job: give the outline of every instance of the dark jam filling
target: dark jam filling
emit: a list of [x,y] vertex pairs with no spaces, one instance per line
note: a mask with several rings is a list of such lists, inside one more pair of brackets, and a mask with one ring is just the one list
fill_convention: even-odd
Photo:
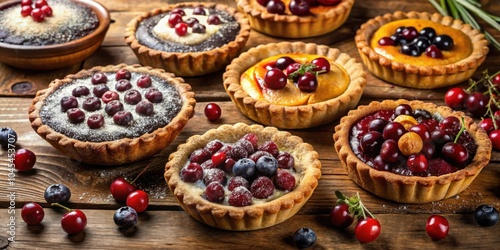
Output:
[[[62,23],[57,30],[50,32],[44,32],[41,34],[32,34],[28,33],[18,34],[14,34],[4,22],[11,23],[15,23],[17,19],[26,18],[31,20],[31,16],[22,17],[20,11],[11,12],[7,15],[8,10],[12,8],[17,8],[21,5],[16,5],[4,10],[0,10],[0,42],[17,45],[32,46],[43,46],[66,43],[83,37],[93,32],[99,25],[99,21],[96,14],[88,7],[71,1],[53,0],[46,0],[50,6],[63,5],[67,7],[72,12],[72,16],[77,17],[76,19]],[[58,13],[54,13],[53,16],[58,15]]]
[[[389,164],[389,169],[386,170],[396,174],[408,176],[437,176],[454,172],[464,168],[464,166],[460,167],[450,163],[443,159],[439,148],[440,146],[434,142],[430,142],[435,146],[436,152],[432,157],[427,159],[428,163],[428,169],[422,173],[414,173],[409,170],[406,164],[406,159],[409,157],[401,156],[397,162]],[[369,130],[369,125],[372,120],[380,118],[390,122],[394,120],[394,110],[380,110],[362,118],[353,125],[350,131],[349,141],[351,148],[358,158],[360,159],[368,165],[375,168],[374,163],[376,156],[367,154],[361,148],[360,140]],[[470,163],[476,154],[477,146],[473,138],[467,131],[463,131],[462,135],[458,139],[457,143],[464,145],[469,153],[468,163]],[[416,116],[414,111],[412,116],[419,122],[423,124],[428,128],[430,133],[439,129],[439,122],[444,118],[437,114],[433,114],[431,119]],[[452,137],[455,138],[458,133],[458,130],[450,130]],[[414,110],[418,112],[423,110]]]
[[[108,80],[106,84],[109,89],[118,93],[119,100],[123,105],[125,111],[129,111],[132,115],[133,119],[126,125],[120,125],[115,123],[112,116],[108,115],[105,111],[106,104],[101,100],[102,104],[100,108],[94,111],[89,111],[82,107],[85,100],[88,98],[97,96],[93,93],[94,86],[91,82],[91,77],[77,79],[70,83],[64,85],[52,93],[45,101],[40,112],[40,116],[43,122],[54,130],[71,138],[83,141],[97,142],[110,141],[125,138],[135,138],[165,126],[179,113],[182,105],[182,100],[176,88],[162,79],[155,76],[150,76],[152,80],[152,85],[147,88],[141,88],[136,85],[137,79],[144,75],[136,72],[132,72],[130,81],[132,84],[132,89],[138,91],[144,100],[148,89],[155,88],[161,92],[163,96],[162,102],[153,103],[154,111],[151,115],[145,115],[137,113],[136,108],[136,104],[130,104],[125,101],[125,94],[129,91],[116,91],[116,87],[115,72],[112,73],[104,73]],[[85,113],[85,121],[78,123],[70,122],[67,113],[62,110],[60,102],[63,97],[72,95],[74,89],[81,86],[85,86],[90,90],[88,95],[83,95],[75,98],[78,100],[78,108]],[[104,124],[102,127],[95,129],[90,128],[86,121],[93,114],[101,114],[104,118]]]
[[140,44],[141,44],[155,50],[170,52],[195,52],[208,51],[222,46],[232,41],[234,41],[240,29],[238,22],[228,13],[212,8],[205,8],[209,11],[207,15],[214,14],[218,15],[222,21],[222,26],[217,33],[214,34],[201,43],[188,45],[161,39],[154,34],[153,29],[162,18],[170,14],[171,13],[163,13],[146,19],[139,24],[136,32],[136,36]]

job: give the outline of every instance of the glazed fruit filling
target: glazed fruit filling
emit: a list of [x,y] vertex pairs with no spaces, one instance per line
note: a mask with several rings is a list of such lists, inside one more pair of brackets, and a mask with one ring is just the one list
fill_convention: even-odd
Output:
[[400,52],[404,54],[417,57],[423,54],[432,58],[443,58],[442,51],[449,51],[453,49],[454,45],[453,39],[448,34],[437,34],[434,28],[430,27],[425,27],[419,31],[414,26],[401,26],[396,29],[395,33],[388,37],[383,37],[378,41],[379,45],[386,46],[400,46]]
[[454,172],[463,168],[469,164],[475,156],[477,145],[471,135],[462,128],[462,123],[459,118],[452,116],[444,118],[438,114],[434,114],[422,109],[414,109],[406,104],[401,104],[393,110],[381,110],[364,117],[354,124],[350,132],[350,145],[356,155],[368,165],[378,170],[387,171],[406,176],[437,176]]
[[87,78],[77,79],[72,82],[61,87],[48,97],[41,110],[40,114],[44,123],[57,131],[79,140],[104,141],[119,139],[125,137],[133,138],[152,131],[169,123],[174,116],[179,112],[182,102],[178,93],[174,87],[158,77],[142,73],[132,72],[126,69],[121,69],[115,72],[96,72]]
[[349,83],[349,76],[341,66],[333,62],[330,62],[327,58],[309,54],[282,54],[269,57],[258,63],[246,71],[241,78],[241,84],[244,90],[252,97],[256,99],[262,99],[275,104],[290,106],[314,103],[328,100],[336,97],[342,94],[346,90]]
[[226,143],[219,140],[212,140],[205,147],[195,150],[190,156],[189,160],[180,172],[180,176],[183,181],[193,184],[199,192],[202,197],[212,202],[239,207],[262,203],[275,199],[293,190],[300,180],[300,173],[295,171],[295,158],[288,152],[280,151],[276,143],[272,141],[267,141],[260,145],[258,136],[252,133],[248,133],[234,143]]
[[313,15],[324,10],[325,7],[334,6],[338,5],[342,0],[281,0],[256,0],[260,5],[266,8],[267,12],[282,15],[288,12],[293,15],[302,16]]

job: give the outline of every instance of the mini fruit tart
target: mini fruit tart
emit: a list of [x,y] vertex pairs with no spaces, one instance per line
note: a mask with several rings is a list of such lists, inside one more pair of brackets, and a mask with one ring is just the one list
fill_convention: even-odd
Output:
[[96,67],[52,81],[47,89],[38,91],[29,110],[29,119],[34,130],[54,147],[72,159],[90,164],[107,165],[114,165],[132,162],[154,155],[166,147],[176,138],[193,114],[196,101],[190,85],[185,83],[183,79],[159,69],[137,65],[129,65],[121,64],[102,67]]
[[228,66],[223,76],[223,83],[226,91],[242,113],[251,119],[262,124],[274,126],[279,128],[294,129],[308,128],[323,125],[341,117],[351,109],[355,108],[363,92],[366,82],[363,66],[348,55],[328,46],[297,42],[282,42],[258,46],[243,53]]
[[380,197],[402,203],[424,203],[442,200],[458,194],[467,188],[489,162],[492,146],[485,131],[476,124],[473,119],[449,108],[419,101],[394,100],[387,100],[382,102],[373,102],[365,106],[360,106],[341,119],[340,124],[335,127],[335,148],[342,164],[351,179],[366,190]]
[[293,38],[304,38],[322,35],[333,31],[339,28],[347,20],[355,0],[314,0],[310,1],[292,0],[237,0],[237,8],[246,15],[250,22],[250,26],[257,31],[276,37]]
[[239,231],[254,230],[269,227],[282,222],[293,216],[308,200],[317,186],[321,176],[319,156],[309,143],[304,143],[301,138],[279,130],[273,127],[268,127],[238,123],[234,125],[223,125],[216,129],[212,129],[201,135],[192,136],[183,144],[179,145],[177,151],[171,154],[166,165],[165,179],[171,191],[185,211],[197,220],[210,226],[222,229]]
[[361,26],[355,37],[356,44],[362,60],[370,72],[376,76],[388,82],[401,86],[422,89],[434,89],[454,85],[469,79],[484,61],[489,50],[488,43],[483,34],[464,23],[451,17],[438,14],[411,12],[406,13],[397,11],[393,14],[388,14],[371,19]]
[[231,7],[221,4],[198,2],[191,2],[170,5],[147,12],[135,18],[127,25],[125,33],[126,42],[137,56],[141,64],[164,69],[178,76],[199,76],[214,72],[223,68],[242,51],[249,37],[250,29],[248,19]]

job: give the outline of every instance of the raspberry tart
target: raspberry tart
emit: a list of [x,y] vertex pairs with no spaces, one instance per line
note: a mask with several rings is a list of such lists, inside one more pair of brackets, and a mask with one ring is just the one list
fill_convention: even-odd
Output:
[[388,82],[401,86],[422,89],[434,89],[454,85],[469,79],[474,73],[479,65],[483,63],[489,50],[487,41],[482,33],[461,21],[435,13],[420,12],[410,12],[406,13],[398,11],[393,14],[388,14],[371,19],[361,26],[355,37],[356,45],[363,62],[372,74]]
[[147,12],[135,18],[127,25],[125,33],[126,42],[134,52],[142,64],[158,68],[162,68],[179,76],[198,76],[214,72],[223,68],[235,57],[239,54],[244,47],[249,37],[250,29],[247,19],[233,8],[220,4],[197,2],[170,5]]
[[311,1],[291,0],[237,0],[238,9],[245,14],[250,21],[251,27],[258,31],[275,37],[294,38],[304,38],[317,36],[326,34],[339,28],[347,19],[354,4],[354,0],[315,0]]
[[226,91],[242,113],[253,120],[262,124],[274,126],[279,128],[296,129],[308,128],[323,125],[339,118],[357,105],[366,84],[365,74],[362,65],[346,54],[336,49],[310,43],[294,42],[295,43],[283,42],[257,46],[243,53],[228,66],[223,76],[223,83]]
[[192,136],[183,144],[179,145],[177,151],[171,154],[166,165],[165,179],[170,189],[185,211],[197,220],[213,227],[234,231],[254,230],[269,227],[284,221],[294,215],[307,201],[317,186],[321,173],[321,164],[318,158],[318,154],[311,145],[303,142],[301,138],[279,130],[273,127],[264,127],[260,125],[248,125],[241,123],[233,125],[223,125],[216,129],[209,130],[205,134]]
[[334,137],[336,150],[343,166],[352,180],[368,191],[380,197],[402,203],[424,203],[441,200],[454,196],[466,189],[488,163],[491,155],[492,146],[484,130],[462,112],[454,111],[447,107],[416,101],[399,100],[395,101],[388,100],[381,102],[373,102],[368,105],[359,107],[341,119],[340,124],[336,126]]
[[29,119],[34,130],[58,150],[75,160],[90,164],[107,165],[116,165],[136,161],[154,155],[166,147],[176,138],[193,114],[196,101],[190,85],[185,83],[183,79],[159,69],[137,65],[129,65],[121,64],[102,67],[96,67],[52,81],[47,89],[38,91],[29,110]]

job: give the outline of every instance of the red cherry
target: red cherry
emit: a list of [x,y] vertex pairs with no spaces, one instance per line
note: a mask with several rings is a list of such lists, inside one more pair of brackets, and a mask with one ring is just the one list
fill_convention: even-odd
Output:
[[216,166],[222,165],[226,160],[226,153],[222,151],[220,151],[215,153],[214,153],[211,158],[213,164]]
[[272,89],[281,89],[285,87],[287,82],[287,78],[285,74],[280,70],[278,68],[274,68],[272,69],[267,71],[264,78],[264,82],[267,88]]
[[188,26],[186,23],[177,23],[175,26],[175,31],[178,36],[185,36],[187,34]]
[[31,151],[27,149],[20,149],[15,152],[13,163],[16,170],[20,172],[25,172],[31,170],[34,166],[36,162],[36,155]]
[[424,173],[428,168],[428,162],[424,154],[413,154],[415,155],[410,155],[407,160],[407,165],[409,170],[414,173]]
[[382,37],[378,42],[379,45],[384,46],[395,46],[396,44],[394,40],[389,37]]
[[40,22],[44,21],[45,17],[45,13],[40,9],[38,8],[36,8],[32,10],[31,15],[32,19],[36,22]]
[[354,216],[349,211],[349,206],[346,204],[339,204],[334,207],[330,213],[330,220],[334,227],[341,229],[344,229],[348,227],[352,224],[354,220]]
[[298,80],[297,79],[297,84],[299,89],[305,92],[312,92],[316,90],[318,86],[316,75],[313,74],[309,72],[307,72],[303,74],[305,75],[300,76]]
[[448,235],[449,229],[449,223],[447,219],[442,216],[438,215],[432,215],[427,219],[426,226],[426,231],[429,236],[434,240],[439,240],[444,238]]
[[129,194],[136,190],[136,187],[122,177],[118,177],[111,183],[110,187],[110,191],[114,199],[119,202],[124,202],[126,201]]
[[41,9],[44,13],[46,17],[51,17],[53,15],[53,11],[52,8],[47,5],[45,5],[41,7]]
[[108,103],[114,100],[119,100],[119,96],[117,92],[113,91],[107,91],[101,96],[101,100],[105,103]]
[[283,1],[279,0],[270,0],[267,4],[266,6],[266,10],[270,13],[277,14],[281,15],[285,13],[285,5]]
[[123,79],[130,80],[131,78],[131,72],[129,70],[125,69],[119,69],[115,74],[115,78],[117,81]]
[[381,226],[379,221],[370,217],[367,217],[367,218],[359,220],[355,227],[355,235],[359,242],[362,243],[368,243],[374,241],[380,234],[381,230]]
[[37,225],[41,223],[44,217],[44,211],[42,207],[37,203],[29,202],[31,203],[26,203],[23,207],[21,211],[21,214],[23,221],[29,225]]
[[270,1],[268,0],[257,0],[257,1],[260,5],[265,7],[268,3]]
[[312,64],[316,65],[316,68],[313,69],[313,71],[317,71],[320,73],[327,73],[330,71],[330,67],[331,67],[330,63],[326,58],[320,57],[318,58],[316,58],[311,61]]
[[149,198],[147,193],[142,190],[136,190],[131,193],[128,196],[126,200],[126,205],[133,208],[139,213],[145,211],[148,206],[149,202]]
[[441,151],[445,160],[458,166],[465,166],[469,157],[469,155],[467,149],[461,144],[456,143],[452,142],[447,142],[449,143],[444,144]]
[[500,74],[498,74],[494,76],[491,81],[492,81],[493,84],[496,85],[496,88],[499,92],[500,90]]
[[485,118],[479,122],[479,126],[485,130],[489,135],[494,129],[493,118]]
[[218,15],[209,15],[207,19],[207,23],[210,25],[218,25],[222,22],[221,21]]
[[493,130],[489,135],[489,139],[491,140],[492,144],[492,148],[495,150],[500,151],[500,129],[496,129],[498,130]]
[[178,14],[182,16],[185,16],[186,15],[183,9],[181,8],[174,8],[171,12],[171,14]]
[[459,87],[455,87],[448,90],[445,94],[444,100],[445,100],[446,105],[453,109],[460,109],[464,106],[464,102],[468,95],[464,89]]
[[466,108],[473,116],[478,117],[482,117],[486,114],[489,98],[485,95],[479,92],[475,92],[470,95],[466,98],[464,106],[466,107]]
[[136,85],[142,88],[147,88],[151,86],[152,82],[152,81],[151,77],[147,75],[144,75],[142,76],[138,79],[136,84],[138,84]]
[[307,1],[297,0],[292,0],[291,2],[290,0],[289,7],[288,5],[290,11],[293,15],[302,16],[304,16],[309,15],[310,11],[310,6],[308,2]]
[[71,235],[80,233],[81,232],[85,229],[87,223],[87,219],[85,214],[80,210],[76,209],[77,210],[72,210],[63,215],[62,219],[61,220],[61,225],[63,229],[66,233]]
[[208,103],[205,107],[204,112],[207,119],[211,121],[215,121],[219,119],[221,116],[221,108],[215,103]]
[[[287,77],[291,75],[293,73],[297,71],[301,66],[301,64],[299,63],[293,63],[291,64],[286,67],[285,74]],[[297,79],[293,79],[294,81]],[[298,74],[297,77],[298,79]]]
[[24,17],[30,16],[33,9],[31,6],[32,5],[25,5],[21,7],[21,15]]
[[333,6],[338,4],[342,1],[340,0],[317,0],[317,3],[318,1],[321,5],[328,6]]
[[21,6],[31,6],[32,4],[32,0],[22,0],[21,2]]
[[47,0],[37,0],[35,3],[35,8],[40,8],[47,5],[49,4],[45,1]]
[[174,28],[176,25],[177,24],[182,22],[182,17],[181,15],[176,13],[171,13],[173,14],[170,14],[168,19],[168,23],[171,28]]
[[432,58],[443,58],[443,56],[441,50],[435,45],[433,44],[426,48],[425,55]]

